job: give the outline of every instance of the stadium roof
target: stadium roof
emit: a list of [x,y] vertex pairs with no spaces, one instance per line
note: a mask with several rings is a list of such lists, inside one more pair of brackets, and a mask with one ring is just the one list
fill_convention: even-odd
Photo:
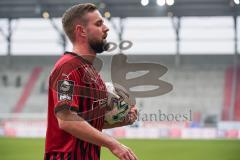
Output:
[[68,7],[78,3],[90,2],[99,5],[102,11],[109,11],[112,17],[162,17],[170,15],[178,16],[182,17],[183,16],[232,16],[240,14],[240,9],[237,3],[239,3],[239,0],[175,0],[174,5],[170,6],[158,6],[155,0],[149,0],[149,4],[146,6],[141,6],[141,0],[104,0],[100,1],[94,0],[0,0],[0,18],[38,18],[42,17],[42,12],[47,11],[51,17],[61,17],[63,13]]

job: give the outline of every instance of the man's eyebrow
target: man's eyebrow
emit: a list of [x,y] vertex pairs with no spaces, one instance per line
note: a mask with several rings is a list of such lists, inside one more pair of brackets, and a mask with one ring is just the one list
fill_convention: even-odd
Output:
[[99,19],[94,23],[102,22],[103,24],[104,20],[103,19]]

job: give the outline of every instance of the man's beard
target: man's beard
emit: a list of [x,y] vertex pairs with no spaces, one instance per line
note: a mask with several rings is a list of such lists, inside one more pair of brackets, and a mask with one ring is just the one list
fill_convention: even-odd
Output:
[[90,46],[95,52],[99,54],[103,52],[104,51],[108,50],[109,46],[108,48],[108,44],[106,40],[100,41],[89,40],[89,44]]

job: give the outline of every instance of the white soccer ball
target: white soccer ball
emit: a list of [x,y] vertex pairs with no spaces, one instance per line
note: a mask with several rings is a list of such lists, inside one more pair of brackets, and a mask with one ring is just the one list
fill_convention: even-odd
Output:
[[125,119],[129,112],[131,107],[129,99],[129,95],[121,86],[107,82],[106,81],[106,85],[108,93],[108,103],[110,110],[106,111],[105,116],[105,122],[109,124],[113,124],[116,123],[121,122]]

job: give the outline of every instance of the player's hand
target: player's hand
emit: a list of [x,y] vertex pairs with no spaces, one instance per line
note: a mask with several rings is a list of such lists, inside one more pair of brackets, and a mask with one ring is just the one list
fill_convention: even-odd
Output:
[[131,149],[124,145],[118,142],[111,148],[110,149],[110,150],[113,154],[119,158],[119,160],[138,160],[137,156],[135,155]]
[[138,116],[138,111],[136,106],[132,106],[127,116],[124,120],[124,121],[126,124],[127,125],[131,125],[137,120]]

